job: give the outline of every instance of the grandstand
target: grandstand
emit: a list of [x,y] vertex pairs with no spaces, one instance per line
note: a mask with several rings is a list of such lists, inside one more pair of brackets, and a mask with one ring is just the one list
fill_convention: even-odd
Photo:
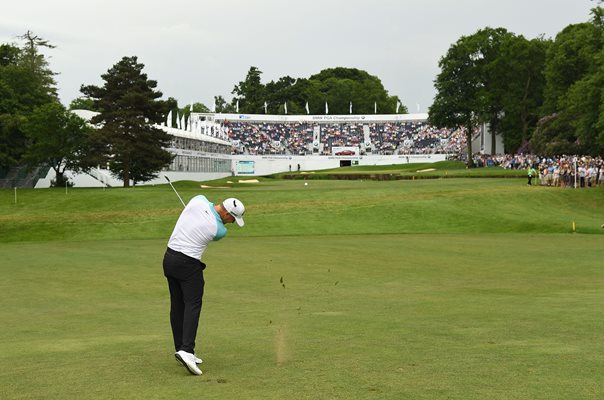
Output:
[[[287,171],[315,170],[355,165],[386,165],[416,162],[432,162],[444,160],[465,151],[465,135],[459,130],[438,129],[427,124],[427,114],[361,115],[279,115],[192,113],[188,120],[173,126],[169,122],[156,126],[174,137],[168,150],[175,155],[174,161],[149,184],[164,182],[163,176],[168,175],[171,180],[191,180],[202,181],[231,176],[258,176]],[[121,186],[121,181],[111,176],[110,172],[100,166],[87,174],[68,174],[76,186]],[[48,187],[53,176],[51,170],[45,178],[40,180],[35,187]],[[90,119],[95,113],[77,109],[76,113],[86,119]]]
[[262,155],[284,154],[289,155],[335,155],[342,147],[356,149],[356,155],[439,154],[456,154],[464,150],[465,138],[461,131],[452,131],[445,129],[435,129],[426,123],[427,115],[423,114],[368,116],[334,116],[328,119],[322,116],[288,117],[279,116],[279,120],[274,120],[275,116],[265,116],[219,115],[199,114],[198,118],[211,118],[222,125],[234,146],[233,154]]

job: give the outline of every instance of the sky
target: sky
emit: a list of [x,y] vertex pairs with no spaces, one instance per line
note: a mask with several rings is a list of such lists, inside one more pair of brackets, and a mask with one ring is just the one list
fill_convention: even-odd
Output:
[[590,21],[590,9],[598,4],[593,0],[377,0],[370,1],[348,0],[174,0],[169,2],[156,0],[4,0],[0,10],[0,43],[19,43],[18,36],[29,30],[58,47],[42,52],[49,57],[50,68],[59,74],[56,78],[60,100],[66,105],[80,95],[81,84],[103,85],[101,76],[124,56],[137,56],[149,78],[157,81],[164,98],[175,97],[181,106],[199,101],[212,109],[214,95],[220,95],[230,102],[233,87],[244,79],[251,66],[258,67],[264,84],[282,77],[307,78],[327,68],[341,67],[358,68],[380,78],[388,94],[398,96],[410,112],[427,112],[435,94],[433,83],[439,72],[438,61],[461,36],[470,35],[485,27],[502,27],[529,40],[538,37],[553,38],[567,25]]

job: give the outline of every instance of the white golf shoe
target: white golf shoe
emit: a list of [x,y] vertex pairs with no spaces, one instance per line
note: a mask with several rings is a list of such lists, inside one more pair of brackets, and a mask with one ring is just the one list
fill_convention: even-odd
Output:
[[182,365],[186,367],[189,372],[194,375],[202,375],[202,371],[197,367],[196,362],[197,358],[194,354],[186,352],[181,350],[175,353],[175,357]]

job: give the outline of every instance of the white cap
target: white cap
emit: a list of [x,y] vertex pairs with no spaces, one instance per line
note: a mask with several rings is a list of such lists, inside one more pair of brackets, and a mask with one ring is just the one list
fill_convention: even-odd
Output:
[[245,208],[241,201],[235,198],[228,198],[221,203],[227,211],[234,217],[236,222],[240,227],[244,226],[243,216],[245,212]]

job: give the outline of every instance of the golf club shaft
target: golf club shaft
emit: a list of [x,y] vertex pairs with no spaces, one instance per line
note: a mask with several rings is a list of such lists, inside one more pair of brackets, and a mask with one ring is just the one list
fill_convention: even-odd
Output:
[[179,194],[176,190],[168,177],[164,175],[165,178],[168,182],[176,194],[183,205],[183,207],[186,207],[186,205],[183,200]]

